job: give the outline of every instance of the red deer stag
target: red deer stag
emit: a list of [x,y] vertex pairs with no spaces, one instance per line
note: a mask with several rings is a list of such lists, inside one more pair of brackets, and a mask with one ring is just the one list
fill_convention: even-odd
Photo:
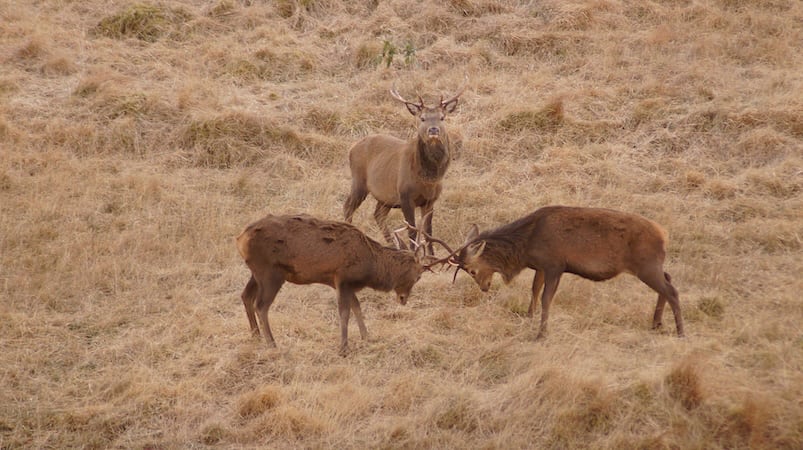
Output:
[[[344,205],[344,218],[350,224],[354,213],[370,192],[377,202],[374,217],[388,243],[394,243],[385,221],[392,208],[401,208],[405,221],[415,226],[415,208],[420,207],[422,216],[430,215],[422,221],[424,230],[432,236],[432,215],[433,207],[442,190],[441,181],[450,163],[450,145],[444,122],[447,113],[452,113],[456,107],[460,96],[466,88],[467,82],[452,96],[433,106],[426,106],[420,96],[418,103],[411,102],[400,96],[395,87],[390,91],[393,98],[403,103],[411,114],[420,120],[416,137],[407,141],[386,135],[370,135],[357,142],[349,151],[349,161],[352,178],[351,191]],[[411,240],[416,241],[416,232],[411,230],[409,236]],[[433,255],[432,243],[427,244],[428,254]]]
[[276,347],[268,321],[268,311],[283,283],[306,284],[324,284],[336,289],[341,331],[340,354],[347,354],[347,332],[350,310],[354,312],[363,340],[368,336],[356,292],[366,287],[386,292],[394,289],[400,304],[405,305],[413,286],[428,267],[421,264],[413,252],[384,247],[361,232],[355,227],[346,223],[322,220],[306,215],[293,215],[277,216],[269,215],[251,224],[236,238],[238,251],[251,271],[252,275],[241,295],[252,332],[256,336],[260,335],[254,311],[261,321],[265,338],[269,347]]
[[475,224],[472,228],[464,245],[446,258],[472,276],[483,292],[488,291],[494,273],[499,272],[507,284],[526,267],[536,271],[532,286],[532,296],[527,315],[532,316],[538,294],[543,286],[541,317],[538,339],[546,337],[550,304],[562,274],[568,272],[593,281],[604,281],[624,272],[634,275],[659,294],[653,318],[653,329],[661,328],[664,305],[669,302],[675,318],[678,336],[685,336],[677,291],[671,283],[671,276],[663,270],[667,234],[661,226],[641,216],[607,209],[558,206],[548,206],[540,209],[518,220],[490,231],[479,232]]

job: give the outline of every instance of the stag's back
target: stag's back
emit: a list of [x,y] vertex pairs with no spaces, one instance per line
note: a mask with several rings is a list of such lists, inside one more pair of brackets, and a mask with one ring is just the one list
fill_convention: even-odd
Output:
[[522,219],[520,226],[528,227],[528,256],[541,265],[548,265],[557,262],[564,263],[567,271],[590,279],[604,280],[624,271],[636,274],[645,264],[657,261],[663,262],[667,237],[665,230],[656,223],[641,216],[607,209],[554,206],[542,208]]
[[277,216],[269,215],[247,226],[236,239],[238,250],[248,266],[256,275],[268,271],[274,274],[281,274],[287,281],[298,284],[320,283],[332,286],[340,279],[359,279],[371,276],[376,253],[381,246],[368,238],[353,226],[345,223],[321,220],[307,215],[289,215]]

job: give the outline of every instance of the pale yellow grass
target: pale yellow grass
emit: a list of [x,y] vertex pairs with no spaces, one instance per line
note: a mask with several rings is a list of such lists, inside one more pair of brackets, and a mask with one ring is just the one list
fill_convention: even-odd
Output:
[[[794,0],[562,1],[529,2],[477,0],[438,2],[312,0],[306,1],[28,2],[14,0],[0,4],[0,346],[0,448],[803,448],[803,259],[801,253],[803,230],[803,6]],[[370,338],[363,342],[353,326],[349,356],[337,356],[337,319],[333,290],[318,286],[284,286],[270,312],[278,350],[250,336],[239,295],[249,275],[232,242],[243,226],[267,213],[303,212],[337,220],[350,185],[346,157],[349,145],[370,132],[412,136],[413,118],[387,94],[393,82],[406,97],[419,92],[430,102],[458,87],[467,73],[470,81],[456,113],[446,120],[460,142],[434,217],[435,234],[457,246],[472,222],[484,228],[506,223],[546,204],[602,206],[640,213],[662,224],[671,233],[666,268],[679,288],[688,337],[676,339],[672,325],[659,332],[649,330],[656,295],[631,276],[597,284],[566,275],[557,294],[548,340],[535,343],[535,324],[526,315],[532,271],[483,295],[466,275],[426,274],[405,307],[392,303],[392,295],[366,291],[361,296]],[[355,215],[355,224],[379,240],[370,199]]]

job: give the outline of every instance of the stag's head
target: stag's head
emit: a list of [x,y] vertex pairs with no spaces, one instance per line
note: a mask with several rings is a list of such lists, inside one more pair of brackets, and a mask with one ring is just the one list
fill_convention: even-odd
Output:
[[490,288],[493,275],[496,271],[486,260],[481,257],[485,248],[486,242],[483,240],[478,240],[479,230],[475,224],[469,232],[464,245],[460,248],[456,257],[453,263],[470,274],[483,292],[487,292]]
[[[448,261],[456,254],[444,241],[430,236],[405,221],[405,226],[394,231],[393,235],[396,241],[396,257],[402,260],[401,264],[403,275],[398,278],[395,289],[399,302],[404,305],[414,284],[420,279],[422,273],[426,271],[433,271],[432,268]],[[439,243],[451,253],[447,258],[438,259],[426,254],[425,242]],[[417,232],[417,240],[408,242],[413,250],[408,250],[401,235],[405,228]],[[431,212],[423,217],[421,221],[426,221]]]
[[409,112],[419,120],[418,135],[423,142],[430,144],[434,144],[440,142],[445,143],[447,140],[444,122],[446,115],[454,112],[460,96],[466,88],[467,82],[453,95],[447,99],[441,98],[439,103],[435,105],[425,105],[422,98],[418,95],[418,102],[411,102],[403,98],[398,92],[395,87],[391,89],[391,95],[397,100],[404,103]]
[[415,284],[419,281],[423,272],[428,269],[422,263],[417,251],[391,249],[387,249],[393,252],[393,258],[396,262],[395,276],[393,278],[393,291],[397,294],[397,299],[400,304],[405,305]]
[[401,275],[396,281],[394,288],[394,292],[396,293],[398,302],[403,305],[406,304],[413,287],[418,281],[424,271],[423,266],[417,262],[414,264],[409,264],[405,266]]

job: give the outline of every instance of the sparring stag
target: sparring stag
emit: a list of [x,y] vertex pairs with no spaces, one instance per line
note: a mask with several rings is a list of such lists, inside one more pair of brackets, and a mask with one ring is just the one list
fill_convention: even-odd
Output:
[[[351,191],[344,205],[344,218],[350,224],[355,211],[370,193],[377,201],[374,217],[388,243],[394,243],[386,223],[386,218],[392,208],[401,208],[405,221],[415,226],[415,207],[421,208],[421,216],[429,215],[427,219],[422,219],[424,231],[432,235],[432,213],[434,205],[442,190],[442,179],[450,163],[450,145],[444,122],[446,115],[453,112],[467,84],[464,84],[454,95],[431,106],[425,105],[420,95],[417,102],[408,101],[401,96],[394,87],[390,92],[393,97],[404,104],[409,112],[420,121],[415,138],[407,140],[380,134],[367,136],[355,144],[349,151],[349,161],[352,178]],[[409,236],[412,241],[416,240],[416,232],[411,230]],[[432,243],[428,243],[428,254],[433,255]]]
[[558,206],[547,206],[539,209],[525,217],[498,228],[480,233],[475,224],[462,247],[443,260],[448,260],[469,273],[484,292],[489,290],[493,274],[499,272],[506,284],[525,268],[536,270],[532,285],[532,296],[527,315],[532,317],[537,297],[542,287],[540,328],[537,339],[546,337],[550,305],[563,273],[572,273],[593,281],[603,281],[614,277],[623,272],[631,273],[659,294],[653,318],[653,329],[661,328],[664,305],[669,302],[674,315],[678,336],[684,336],[683,322],[677,289],[671,284],[671,276],[663,270],[667,233],[660,225],[641,216],[607,209]]
[[286,282],[303,285],[317,283],[336,288],[341,331],[340,354],[347,354],[347,333],[350,311],[354,312],[363,340],[368,336],[356,292],[367,287],[385,292],[394,290],[401,305],[405,304],[414,285],[429,266],[420,264],[417,253],[385,247],[365,235],[355,227],[346,223],[322,220],[306,215],[269,215],[246,227],[236,240],[238,250],[252,274],[241,296],[252,333],[259,337],[256,315],[261,322],[265,339],[269,347],[276,347],[268,321],[268,311],[282,285]]

